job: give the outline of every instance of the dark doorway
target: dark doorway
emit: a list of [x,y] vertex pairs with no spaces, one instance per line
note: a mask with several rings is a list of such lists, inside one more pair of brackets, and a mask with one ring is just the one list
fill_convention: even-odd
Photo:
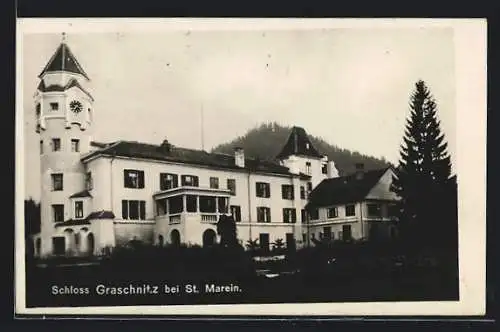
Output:
[[296,242],[293,233],[286,233],[286,246],[289,251],[295,251],[296,249]]
[[181,240],[179,231],[174,229],[170,234],[170,240],[172,245],[175,246],[180,246],[180,242]]
[[213,246],[216,242],[216,235],[215,231],[211,229],[207,229],[203,234],[203,245],[204,247]]
[[87,237],[87,253],[90,257],[91,256],[94,254],[95,245],[95,241],[93,233],[89,233]]
[[53,245],[53,254],[56,255],[64,255],[65,253],[65,238],[61,236],[57,237],[53,237],[52,239]]
[[158,245],[161,247],[163,247],[164,243],[164,237],[161,235],[159,235],[158,240]]
[[352,236],[351,227],[351,225],[343,225],[342,228],[342,239],[343,241],[347,241],[351,240]]
[[261,250],[266,253],[269,252],[269,234],[267,233],[261,233],[259,236],[259,241]]

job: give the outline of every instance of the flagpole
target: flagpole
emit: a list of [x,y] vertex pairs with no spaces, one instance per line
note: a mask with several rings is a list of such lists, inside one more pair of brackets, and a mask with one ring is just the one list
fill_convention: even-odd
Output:
[[203,105],[202,103],[200,111],[201,125],[201,149],[204,151],[204,118]]

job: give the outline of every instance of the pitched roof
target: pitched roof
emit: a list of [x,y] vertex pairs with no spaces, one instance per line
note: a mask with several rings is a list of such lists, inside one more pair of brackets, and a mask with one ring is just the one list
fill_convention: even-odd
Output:
[[70,196],[69,198],[79,198],[88,197],[92,197],[92,196],[88,190],[84,190],[79,192],[78,192]]
[[[236,170],[243,169],[235,165],[235,160],[234,155],[215,153],[211,153],[204,151],[177,147],[170,145],[157,145],[137,142],[125,141],[120,141],[100,149],[92,152],[84,156],[81,161],[85,162],[90,157],[98,155],[116,156],[175,162],[204,166]],[[292,175],[287,167],[281,165],[276,162],[249,158],[245,158],[245,165],[244,170],[260,173],[271,173],[288,175]]]
[[307,208],[321,207],[339,204],[354,203],[363,200],[386,172],[390,168],[385,168],[381,169],[363,172],[363,178],[357,179],[355,174],[334,178],[324,180],[314,188],[309,197],[309,203],[307,204]]
[[46,86],[44,81],[42,79],[40,82],[37,88],[39,91],[44,92],[63,92],[73,87],[76,87],[83,91],[86,94],[93,100],[92,96],[88,91],[84,89],[76,79],[73,78],[69,80],[69,82],[64,86],[63,86],[56,84]]
[[295,126],[292,129],[287,141],[280,153],[277,156],[278,159],[284,159],[291,155],[300,155],[318,158],[323,156],[315,149],[308,136],[304,128]]
[[73,54],[67,44],[63,42],[59,46],[51,58],[38,77],[41,78],[45,73],[52,72],[56,72],[63,71],[70,72],[83,75],[86,79],[90,79],[89,78]]
[[111,211],[101,210],[103,211],[98,211],[90,213],[86,218],[82,219],[70,219],[63,222],[56,223],[55,226],[56,227],[72,226],[79,225],[88,225],[90,224],[90,220],[109,219],[114,219],[115,217],[114,213]]

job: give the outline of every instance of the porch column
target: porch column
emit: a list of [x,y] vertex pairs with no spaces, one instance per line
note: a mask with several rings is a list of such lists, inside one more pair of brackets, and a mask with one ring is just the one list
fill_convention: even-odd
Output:
[[196,197],[196,212],[199,213],[200,211],[200,197],[198,194]]
[[166,208],[165,214],[168,215],[170,214],[169,209],[169,199],[167,198],[165,198],[165,203],[166,201],[165,206],[165,210]]
[[182,195],[183,204],[183,208],[182,212],[186,212],[187,211],[186,206],[186,202],[187,198],[186,200],[186,195]]
[[215,200],[215,207],[217,218],[219,215],[218,200],[218,198],[216,195]]

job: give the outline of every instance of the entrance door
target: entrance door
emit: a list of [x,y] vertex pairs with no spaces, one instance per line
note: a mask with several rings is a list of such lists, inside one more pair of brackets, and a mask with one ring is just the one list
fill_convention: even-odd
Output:
[[342,239],[345,241],[351,240],[352,236],[351,229],[351,225],[343,225],[342,228]]
[[53,246],[53,251],[54,255],[64,255],[65,253],[65,237],[60,236],[58,237],[54,237],[52,238]]
[[207,229],[203,234],[203,246],[205,247],[214,245],[216,241],[216,235],[215,231],[211,229]]
[[286,233],[286,246],[288,250],[294,251],[296,248],[296,242],[293,233]]
[[263,252],[269,252],[269,234],[267,233],[260,233],[259,238],[260,247]]

